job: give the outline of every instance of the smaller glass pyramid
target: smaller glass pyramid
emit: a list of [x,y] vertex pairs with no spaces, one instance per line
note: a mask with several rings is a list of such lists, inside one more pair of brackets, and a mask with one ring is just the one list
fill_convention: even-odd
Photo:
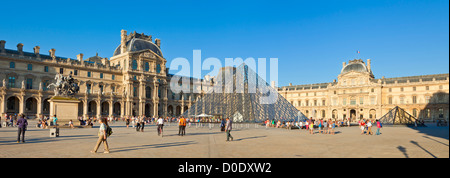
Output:
[[[403,109],[398,106],[396,106],[378,120],[383,124],[388,125],[414,125],[416,120],[418,120],[416,118],[407,112]],[[422,123],[420,122],[417,122],[417,125],[420,126],[426,126]]]

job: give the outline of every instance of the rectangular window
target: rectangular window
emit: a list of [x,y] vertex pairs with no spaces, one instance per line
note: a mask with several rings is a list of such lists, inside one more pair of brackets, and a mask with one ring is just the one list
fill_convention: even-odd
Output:
[[356,99],[354,98],[353,97],[350,101],[350,105],[356,105]]
[[27,66],[27,70],[32,71],[32,64],[28,64]]
[[404,98],[404,97],[400,97],[400,104],[405,104],[404,101],[405,103]]
[[137,97],[137,87],[133,87],[133,96],[136,97]]
[[88,94],[91,93],[91,84],[87,84],[87,92]]
[[100,87],[100,93],[103,94],[103,85],[98,86]]
[[89,70],[87,73],[87,77],[91,77],[91,72]]
[[440,108],[438,109],[439,117],[440,118],[442,119],[444,116],[444,112],[443,108]]
[[60,68],[60,72],[58,73],[63,74],[64,72],[64,68]]
[[343,105],[346,105],[346,98],[343,98]]
[[412,96],[412,103],[415,104],[417,103],[417,96]]
[[26,81],[26,89],[32,89],[32,85],[33,81],[31,78],[27,78]]
[[375,103],[375,97],[371,97],[370,100],[371,100],[371,104],[374,105]]
[[49,67],[48,66],[44,66],[44,72],[49,72]]
[[389,96],[388,101],[389,104],[393,104],[393,99],[394,98],[390,97]]
[[364,97],[360,97],[360,105],[363,105],[364,103]]
[[100,73],[100,77],[102,80],[103,76],[103,73]]
[[112,80],[115,80],[115,75],[112,75]]
[[15,68],[15,62],[10,62],[10,68]]
[[77,76],[78,74],[78,70],[74,70],[74,71],[73,75]]
[[8,88],[15,88],[15,77],[9,77],[8,80]]

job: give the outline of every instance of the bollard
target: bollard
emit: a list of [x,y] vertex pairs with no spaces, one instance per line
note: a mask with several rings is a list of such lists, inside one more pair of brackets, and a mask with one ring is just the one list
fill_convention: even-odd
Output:
[[50,137],[59,137],[59,128],[51,128],[50,131]]

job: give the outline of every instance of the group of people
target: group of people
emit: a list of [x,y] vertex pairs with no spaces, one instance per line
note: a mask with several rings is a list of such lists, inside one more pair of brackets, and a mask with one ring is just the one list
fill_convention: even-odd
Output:
[[376,124],[377,130],[375,134],[377,135],[381,135],[380,130],[382,128],[382,124],[379,120],[373,121],[375,120],[366,119],[368,120],[363,119],[358,121],[359,127],[361,130],[361,135],[365,134],[368,135],[373,135],[372,128],[374,124]]

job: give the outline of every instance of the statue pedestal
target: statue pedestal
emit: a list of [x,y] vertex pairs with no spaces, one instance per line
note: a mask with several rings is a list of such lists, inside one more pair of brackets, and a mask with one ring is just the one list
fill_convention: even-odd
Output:
[[50,118],[54,118],[53,117],[55,114],[57,118],[57,125],[62,126],[69,123],[71,119],[74,124],[79,122],[78,121],[78,106],[79,100],[75,98],[63,97],[57,96],[55,96],[50,99],[49,98],[50,106]]

